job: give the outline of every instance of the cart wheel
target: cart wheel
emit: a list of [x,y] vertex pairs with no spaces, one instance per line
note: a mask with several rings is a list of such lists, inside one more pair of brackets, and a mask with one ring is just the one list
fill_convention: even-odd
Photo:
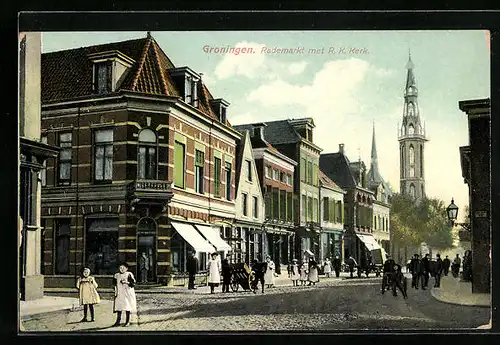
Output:
[[233,281],[231,283],[231,288],[233,292],[237,292],[239,288],[239,284],[237,280],[233,279]]

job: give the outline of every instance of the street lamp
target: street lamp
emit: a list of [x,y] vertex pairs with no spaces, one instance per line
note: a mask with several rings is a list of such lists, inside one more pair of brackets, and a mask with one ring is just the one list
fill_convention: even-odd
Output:
[[456,221],[458,214],[458,208],[459,207],[454,204],[454,200],[452,197],[451,204],[446,208],[448,218],[451,222],[453,226],[457,225],[458,226],[462,226],[465,230],[470,231],[470,224],[468,223],[460,223],[456,222]]

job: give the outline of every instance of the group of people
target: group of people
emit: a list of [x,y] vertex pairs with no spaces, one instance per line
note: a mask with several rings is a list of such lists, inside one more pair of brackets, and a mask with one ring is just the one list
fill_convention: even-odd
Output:
[[452,267],[452,273],[453,277],[457,278],[459,276],[460,268],[461,264],[462,266],[462,279],[466,281],[471,281],[472,279],[472,254],[471,250],[468,250],[464,252],[463,261],[457,253],[456,256],[453,262]]
[[409,298],[408,297],[407,292],[407,287],[406,278],[403,273],[401,265],[396,264],[394,260],[388,255],[385,262],[384,261],[383,269],[382,290],[382,294],[384,294],[386,290],[392,289],[393,296],[397,296],[397,289],[399,289],[405,299]]
[[[114,292],[114,297],[113,310],[117,315],[117,319],[113,326],[119,326],[121,322],[122,311],[126,313],[125,327],[130,326],[130,317],[132,313],[137,313],[137,307],[135,291],[134,289],[136,280],[133,274],[128,271],[129,266],[125,263],[119,264],[119,272],[115,274],[113,278]],[[79,302],[83,307],[84,315],[81,322],[95,322],[94,305],[100,303],[100,297],[97,289],[98,285],[95,278],[91,274],[90,268],[84,266],[75,286],[79,289]],[[88,320],[88,310],[90,310],[90,320]]]

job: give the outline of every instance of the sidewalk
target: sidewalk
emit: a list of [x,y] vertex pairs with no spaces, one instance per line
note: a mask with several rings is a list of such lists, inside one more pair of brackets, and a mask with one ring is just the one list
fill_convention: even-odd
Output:
[[28,316],[33,315],[68,309],[69,310],[78,308],[79,302],[78,298],[68,297],[45,296],[41,299],[29,301],[20,301],[20,315],[24,317],[24,316]]
[[457,279],[450,275],[441,277],[441,288],[431,288],[431,295],[439,301],[446,303],[470,306],[491,307],[491,295],[489,294],[472,293],[472,288],[471,283],[462,281],[458,278]]

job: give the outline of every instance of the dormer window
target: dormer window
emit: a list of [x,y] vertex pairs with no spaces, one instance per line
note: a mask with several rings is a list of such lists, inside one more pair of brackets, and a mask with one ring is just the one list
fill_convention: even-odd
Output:
[[222,123],[225,124],[227,120],[227,108],[229,105],[229,103],[223,99],[214,99],[216,100],[211,100],[212,107],[217,116],[218,120]]
[[198,90],[201,78],[200,79],[200,75],[195,72],[188,67],[181,67],[169,70],[171,75],[179,86],[179,87],[183,92],[182,96],[184,102],[196,108],[198,107],[199,101]]
[[99,52],[88,55],[88,58],[93,61],[93,91],[98,94],[102,94],[115,91],[119,86],[121,82],[125,77],[132,66],[135,62],[134,60],[118,51],[107,51],[103,52]]

